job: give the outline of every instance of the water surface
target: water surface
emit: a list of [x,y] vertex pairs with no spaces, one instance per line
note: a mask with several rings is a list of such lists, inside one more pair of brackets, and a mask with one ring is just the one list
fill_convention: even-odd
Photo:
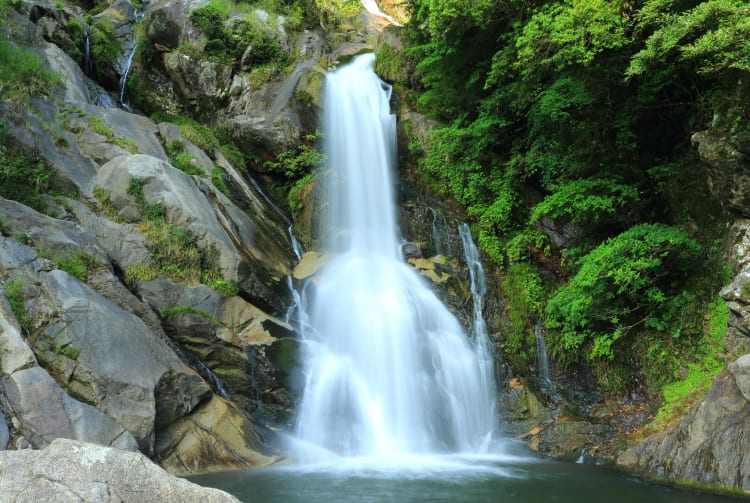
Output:
[[341,502],[383,503],[388,502],[448,502],[581,503],[728,503],[747,500],[703,493],[650,483],[611,468],[521,457],[476,457],[446,456],[420,460],[416,457],[410,465],[388,462],[379,463],[374,459],[347,460],[339,467],[333,463],[303,466],[281,467],[207,475],[191,479],[202,485],[223,489],[245,502],[286,502],[290,503]]

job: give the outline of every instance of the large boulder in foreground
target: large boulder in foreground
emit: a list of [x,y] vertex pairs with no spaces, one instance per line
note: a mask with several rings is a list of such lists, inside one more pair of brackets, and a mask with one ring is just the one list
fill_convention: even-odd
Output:
[[750,372],[750,359],[747,354],[718,375],[709,392],[676,427],[650,437],[618,456],[618,464],[644,471],[655,476],[672,480],[689,479],[708,484],[718,484],[728,487],[740,488],[750,492],[750,457],[746,455],[750,450],[750,437],[746,433],[750,428],[750,403],[741,390],[748,387],[747,377]]
[[0,452],[0,491],[3,501],[26,502],[46,501],[96,503],[156,503],[171,502],[230,503],[239,502],[236,498],[220,490],[202,487],[167,473],[141,454],[65,439],[57,439],[44,450],[24,450]]

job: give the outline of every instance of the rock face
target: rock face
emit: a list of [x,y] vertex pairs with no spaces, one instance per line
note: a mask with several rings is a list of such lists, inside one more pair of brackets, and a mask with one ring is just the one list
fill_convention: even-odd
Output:
[[[750,241],[749,199],[748,154],[750,150],[750,135],[744,130],[735,128],[731,119],[736,116],[746,116],[747,110],[731,109],[716,113],[712,127],[708,130],[695,133],[691,139],[708,170],[708,186],[721,203],[729,222],[724,260],[732,267],[734,278],[720,293],[730,311],[728,326],[724,339],[724,356],[729,363],[714,380],[709,391],[679,424],[651,437],[622,453],[617,460],[619,464],[637,469],[649,475],[671,479],[688,479],[750,491],[750,461],[747,457],[750,447],[746,432],[750,426],[750,354],[746,354],[750,343]],[[738,96],[747,95],[747,82],[738,82]],[[745,100],[738,100],[734,107],[747,107]]]
[[746,355],[717,376],[710,391],[675,428],[651,438],[624,452],[618,459],[619,464],[643,470],[655,476],[671,479],[691,479],[706,483],[740,488],[750,492],[750,461],[745,454],[750,451],[750,440],[745,433],[750,427],[750,403],[737,384],[747,387],[747,377],[750,355]]
[[[32,46],[43,62],[61,75],[62,82],[53,98],[39,97],[22,107],[0,104],[0,118],[9,125],[9,148],[25,152],[52,173],[56,196],[44,195],[42,213],[10,200],[0,199],[0,419],[0,449],[43,449],[62,437],[145,453],[180,474],[264,465],[273,462],[268,433],[258,434],[258,423],[289,415],[290,395],[279,382],[288,370],[286,347],[295,345],[291,329],[273,315],[284,312],[287,294],[286,276],[290,274],[294,257],[282,214],[240,166],[233,166],[215,145],[198,148],[176,124],[156,123],[142,115],[112,107],[113,99],[81,70],[82,60],[75,61],[75,22],[84,22],[77,11],[44,2],[22,2],[8,12],[13,26],[2,32]],[[219,289],[231,283],[240,296],[154,276],[170,276],[168,263],[161,261],[155,235],[144,228],[142,210],[129,189],[134,178],[141,183],[143,204],[161,208],[164,223],[215,254],[216,262],[198,264],[215,276],[195,276]],[[19,493],[18,501],[27,501],[48,490],[63,498],[77,493],[84,501],[133,501],[131,490],[84,470],[81,477],[60,472],[59,476],[86,488],[77,488],[51,474],[28,481],[13,469],[14,480],[0,480],[2,497]],[[94,19],[110,25],[123,51],[104,72],[117,77],[123,72],[135,14],[131,1],[119,0]],[[201,172],[193,177],[173,167],[169,144],[179,142]],[[172,315],[169,308],[206,309],[218,322],[191,325],[191,315]],[[173,2],[176,9],[163,19],[184,24],[192,4]],[[238,358],[215,365],[212,355],[216,347]],[[192,500],[177,490],[167,498],[158,489],[153,500]],[[155,37],[168,44],[168,25]],[[270,413],[262,403],[272,399],[276,412]],[[226,377],[226,388],[217,385],[217,376]],[[189,71],[186,86],[197,86]],[[90,479],[103,482],[85,486]],[[197,332],[206,340],[192,338]]]
[[161,503],[166,501],[226,503],[239,502],[235,498],[217,489],[205,488],[166,473],[142,454],[64,439],[58,439],[43,450],[0,451],[0,493],[5,501],[28,502],[48,500],[53,496],[54,501],[97,503],[127,503]]

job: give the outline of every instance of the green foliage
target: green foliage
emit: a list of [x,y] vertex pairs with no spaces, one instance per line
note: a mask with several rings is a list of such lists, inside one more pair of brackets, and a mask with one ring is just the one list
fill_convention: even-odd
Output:
[[640,224],[605,242],[581,259],[581,268],[568,284],[559,289],[546,305],[545,312],[551,353],[563,364],[584,357],[591,362],[600,383],[610,392],[621,392],[632,386],[633,379],[629,361],[640,358],[652,390],[674,380],[683,354],[694,355],[701,352],[694,345],[702,340],[700,328],[691,328],[691,310],[700,304],[700,298],[688,291],[696,292],[690,280],[701,271],[704,258],[700,246],[683,231],[661,224]]
[[202,282],[219,293],[227,297],[236,296],[239,292],[239,287],[235,282],[226,280],[221,277],[218,271],[214,270],[211,270],[202,272]]
[[176,168],[184,172],[189,175],[205,176],[204,172],[200,167],[195,164],[195,157],[186,150],[185,145],[181,142],[177,140],[171,142],[167,145],[165,150],[170,158],[171,164]]
[[296,178],[322,166],[325,161],[325,156],[316,149],[315,144],[321,133],[317,132],[314,134],[308,134],[300,146],[283,152],[278,155],[274,161],[265,161],[264,166],[270,170],[283,173],[286,178]]
[[236,168],[241,169],[245,167],[246,163],[245,155],[242,152],[237,146],[231,143],[223,143],[220,148],[222,153],[227,160]]
[[195,28],[202,32],[208,39],[214,39],[223,36],[224,24],[226,17],[219,10],[216,6],[209,3],[202,7],[192,10],[189,15],[189,19]]
[[163,275],[171,279],[189,284],[203,283],[225,295],[235,295],[238,290],[237,285],[222,278],[219,269],[219,252],[214,245],[202,246],[197,236],[187,229],[167,221],[166,208],[163,203],[147,203],[144,192],[144,180],[132,177],[127,193],[132,196],[143,218],[138,224],[139,228],[149,240],[153,264],[132,265],[125,273],[126,281],[131,284],[152,279],[158,274]]
[[[600,358],[613,359],[616,343],[636,328],[664,331],[690,300],[690,296],[685,290],[686,280],[700,263],[701,247],[683,231],[660,224],[641,224],[603,243],[582,259],[579,272],[551,298],[546,308],[546,322],[548,329],[556,334],[556,346],[565,350],[583,350],[590,359]],[[672,336],[679,337],[680,333],[678,329]]]
[[64,271],[83,282],[87,281],[89,273],[100,265],[99,259],[91,253],[80,250],[72,254],[64,253],[57,254],[47,250],[41,250],[38,255],[55,263],[59,269]]
[[601,223],[610,224],[615,221],[627,221],[621,216],[627,213],[622,211],[639,199],[637,188],[630,185],[625,185],[610,179],[580,179],[561,184],[553,187],[553,192],[540,203],[533,208],[529,217],[529,222],[533,224],[543,216],[555,219],[564,219],[577,224],[591,227]]
[[105,137],[107,142],[124,148],[132,153],[137,152],[137,145],[130,138],[118,138],[114,130],[101,119],[98,117],[93,115],[89,115],[88,118],[92,131]]
[[155,203],[149,204],[146,200],[143,190],[144,182],[142,179],[132,177],[127,190],[127,194],[133,197],[137,207],[146,221],[157,222],[166,219],[166,207],[161,203]]
[[113,24],[108,20],[103,18],[98,20],[92,25],[90,37],[91,49],[91,56],[95,67],[105,67],[113,65],[121,51],[121,46],[117,38],[117,34]]
[[37,55],[27,50],[19,48],[14,44],[3,37],[0,41],[0,97],[11,100],[17,104],[28,103],[29,98],[51,93],[54,87],[60,83],[60,77],[52,72],[45,66]]
[[158,277],[159,271],[155,265],[151,264],[132,264],[125,272],[125,280],[127,284],[132,285],[142,282],[150,281]]
[[49,189],[53,174],[52,170],[41,160],[36,160],[19,149],[13,148],[5,141],[5,132],[7,125],[0,120],[0,197],[15,200],[40,211],[44,210],[45,204],[42,195]]
[[302,208],[303,200],[301,196],[305,188],[320,171],[318,170],[313,170],[300,178],[293,184],[289,191],[287,200],[293,214],[295,214]]
[[222,168],[215,164],[212,169],[211,180],[214,186],[227,197],[231,197],[231,194],[226,184],[224,177],[224,172]]
[[624,74],[629,78],[643,74],[659,65],[663,65],[665,60],[673,60],[694,65],[698,73],[714,73],[730,69],[750,71],[750,7],[744,0],[712,0],[698,3],[695,7],[682,12],[675,12],[667,3],[654,1],[647,3],[648,8],[641,9],[637,17],[640,30],[654,30],[645,41],[645,47],[633,56]]
[[521,262],[511,265],[507,270],[504,278],[501,283],[501,287],[508,301],[506,308],[506,314],[509,324],[503,333],[505,340],[505,353],[512,359],[522,359],[528,365],[528,358],[536,352],[533,328],[535,323],[542,317],[546,295],[544,286],[536,268],[529,264]]
[[189,17],[191,23],[206,36],[207,40],[204,51],[206,55],[234,65],[238,64],[248,46],[252,46],[252,60],[254,66],[262,66],[268,64],[286,64],[288,60],[288,55],[281,45],[261,22],[253,20],[253,15],[248,15],[242,18],[229,20],[229,12],[232,8],[214,1],[204,6],[191,10]]
[[162,310],[162,315],[166,318],[174,316],[189,314],[190,315],[194,315],[208,320],[212,323],[217,325],[220,323],[217,318],[206,312],[189,305],[181,305],[177,306],[169,307]]
[[24,277],[19,277],[7,281],[3,284],[5,295],[16,318],[22,331],[27,335],[33,326],[33,319],[27,314],[26,305],[24,298],[24,289],[28,283]]
[[522,68],[521,73],[544,70],[560,70],[573,65],[589,65],[599,53],[607,50],[618,49],[629,42],[625,35],[627,30],[627,18],[622,10],[624,4],[603,0],[567,0],[560,3],[546,3],[533,14],[516,38],[516,45],[518,52],[518,63]]
[[208,154],[213,157],[214,151],[220,147],[219,143],[210,128],[190,119],[182,118],[175,122],[179,126],[180,134],[185,138]]

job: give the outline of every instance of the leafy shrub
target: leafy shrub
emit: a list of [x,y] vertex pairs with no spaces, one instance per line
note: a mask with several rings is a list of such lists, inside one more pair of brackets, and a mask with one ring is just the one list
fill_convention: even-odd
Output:
[[265,167],[271,170],[283,173],[288,178],[296,178],[302,175],[322,166],[325,161],[325,156],[316,149],[314,143],[321,134],[317,132],[313,134],[306,135],[303,143],[298,147],[280,153],[275,160],[264,162]]
[[189,15],[190,22],[209,39],[221,38],[223,34],[225,17],[212,3],[205,6],[192,10]]
[[[636,329],[663,332],[671,326],[691,297],[685,290],[688,278],[701,263],[701,247],[681,230],[661,224],[641,224],[603,243],[583,258],[579,272],[551,298],[546,308],[546,324],[551,333],[555,334],[554,345],[558,353],[571,352],[585,355],[590,359],[613,359],[620,340]],[[671,334],[679,338],[679,329]]]

